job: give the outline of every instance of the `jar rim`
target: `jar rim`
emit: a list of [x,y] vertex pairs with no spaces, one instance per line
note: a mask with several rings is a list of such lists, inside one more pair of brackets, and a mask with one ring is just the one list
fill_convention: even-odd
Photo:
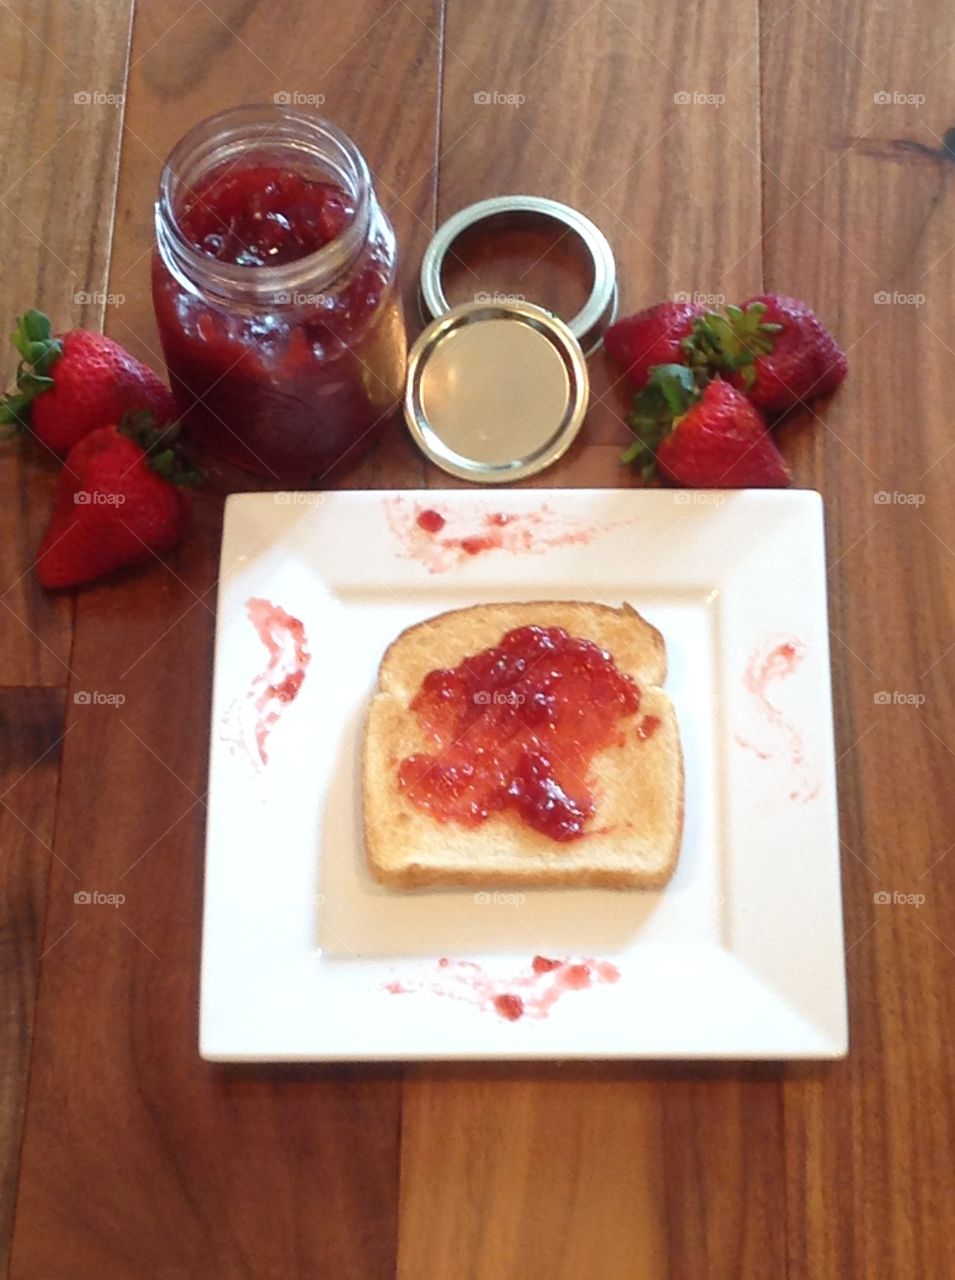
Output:
[[[217,297],[226,304],[261,301],[308,286],[319,289],[333,283],[357,257],[366,242],[374,197],[367,163],[357,146],[341,129],[317,113],[286,105],[258,103],[233,107],[200,120],[188,130],[169,153],[161,173],[155,211],[157,241],[170,270],[187,290]],[[291,262],[274,266],[226,264],[195,248],[182,233],[178,223],[177,199],[182,189],[234,157],[236,161],[266,143],[279,150],[283,145],[294,154],[319,158],[340,177],[355,202],[355,216],[342,233],[326,245]]]

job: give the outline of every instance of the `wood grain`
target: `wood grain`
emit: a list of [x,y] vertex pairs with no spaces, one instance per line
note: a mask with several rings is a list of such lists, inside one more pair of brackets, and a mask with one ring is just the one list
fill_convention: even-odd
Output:
[[[124,705],[71,706],[71,733],[61,781],[58,851],[92,891],[126,896],[120,907],[73,904],[72,883],[60,870],[51,883],[46,943],[75,926],[44,963],[11,1277],[68,1274],[71,1280],[117,1275],[146,1278],[327,1276],[380,1280],[395,1274],[401,1078],[393,1071],[242,1072],[213,1068],[198,1061],[196,1017],[208,702],[221,504],[211,495],[196,500],[190,536],[164,564],[126,574],[81,594],[77,610],[72,686],[121,695]],[[436,6],[335,5],[317,28],[310,6],[255,4],[170,5],[158,1],[137,6],[110,290],[127,297],[108,317],[108,332],[150,361],[157,351],[148,285],[151,205],[163,157],[192,122],[216,110],[283,91],[326,95],[327,111],[367,150],[408,252],[418,252],[432,225],[438,57]],[[362,474],[385,483],[417,482],[421,472],[402,435],[394,432]],[[365,68],[386,65],[399,123],[367,90]]]
[[778,1182],[781,1135],[778,1085],[772,1073],[750,1068],[742,1080],[720,1067],[707,1072],[593,1064],[574,1067],[416,1068],[407,1075],[402,1135],[402,1186],[399,1278],[440,1276],[444,1280],[601,1276],[601,1280],[662,1280],[669,1276],[784,1275],[785,1230],[771,1186]]
[[62,689],[0,689],[0,740],[4,745],[0,761],[0,922],[0,1033],[2,1040],[2,1068],[0,1072],[0,1272],[6,1274],[16,1193],[21,1133],[32,1041],[35,1001],[54,827],[54,815],[63,725],[64,697]]
[[[439,1082],[433,1069],[417,1084],[418,1070],[410,1074],[404,1116],[402,1154],[402,1227],[398,1277],[440,1276],[445,1280],[467,1277],[584,1276],[595,1266],[594,1240],[601,1240],[599,1274],[609,1280],[637,1275],[650,1279],[666,1274],[666,1186],[660,1175],[664,1153],[664,1124],[661,1109],[639,1086],[572,1074],[514,1080],[512,1075],[443,1071]],[[430,1233],[417,1228],[428,1220]]]
[[[106,286],[118,164],[122,105],[110,100],[124,91],[131,6],[130,0],[92,0],[81,6],[53,6],[14,0],[2,7],[5,75],[0,83],[0,109],[9,127],[0,163],[0,249],[4,288],[0,311],[3,377],[6,387],[14,383],[17,355],[7,340],[17,314],[34,305],[48,312],[58,331],[78,323],[99,328],[106,308]],[[43,593],[30,572],[47,518],[58,467],[42,446],[5,444],[0,476],[0,507],[11,514],[0,551],[0,684],[63,685],[68,677],[72,609],[69,596]]]
[[[812,292],[822,314],[850,345],[851,380],[816,422],[796,424],[787,444],[802,482],[818,484],[827,499],[832,614],[852,1043],[850,1058],[821,1079],[794,1074],[785,1091],[789,1249],[793,1275],[946,1277],[955,1210],[947,1194],[955,1129],[953,1089],[953,863],[945,857],[955,825],[951,780],[955,622],[955,518],[950,498],[955,472],[948,407],[953,355],[952,162],[942,140],[952,121],[949,93],[955,58],[943,6],[870,10],[860,25],[841,9],[774,3],[765,8],[764,77],[763,115],[770,121],[800,119],[798,131],[764,131],[766,283],[782,292]],[[876,901],[876,894],[924,895],[923,905]],[[877,703],[878,694],[925,699]]]

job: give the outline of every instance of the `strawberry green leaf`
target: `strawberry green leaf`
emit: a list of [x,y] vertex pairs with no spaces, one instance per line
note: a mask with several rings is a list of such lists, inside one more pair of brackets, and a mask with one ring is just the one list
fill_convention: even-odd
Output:
[[25,365],[29,366],[37,373],[44,374],[62,354],[62,343],[53,337],[50,322],[44,313],[32,309],[18,318],[17,329],[13,336],[14,344],[19,352]]
[[52,386],[53,378],[26,371],[19,380],[20,391],[24,393],[27,399]]
[[655,471],[655,456],[657,448],[672,429],[675,421],[684,415],[699,397],[700,389],[697,376],[693,370],[682,364],[653,365],[649,373],[647,384],[634,398],[634,411],[627,419],[627,424],[638,439],[622,454],[622,461],[639,464],[645,478],[649,478]]
[[676,417],[685,413],[696,394],[696,384],[693,371],[683,364],[665,364],[652,367],[649,374],[648,384],[659,389],[672,415]]
[[193,464],[181,441],[181,425],[178,421],[157,425],[151,413],[147,411],[126,413],[118,425],[118,431],[138,445],[145,455],[146,465],[173,484],[184,486],[198,485],[204,478],[202,471]]
[[689,362],[694,368],[707,370],[710,375],[740,372],[748,386],[755,378],[754,362],[757,358],[772,353],[774,335],[782,330],[782,325],[762,320],[766,307],[764,302],[752,302],[744,309],[732,304],[727,305],[724,312],[706,312],[694,322],[693,330],[684,343]]
[[656,469],[654,452],[641,440],[637,440],[621,454],[621,461],[627,464],[639,463],[641,472],[644,479],[651,479]]
[[16,429],[26,428],[28,424],[28,410],[29,398],[15,393],[11,393],[0,400],[0,424],[13,426],[15,430],[8,434],[16,434]]
[[18,321],[18,326],[29,341],[46,341],[52,337],[52,331],[49,319],[43,312],[35,309],[29,309]]
[[150,455],[149,466],[155,471],[166,478],[171,478],[175,467],[176,456],[173,450],[170,448],[157,453]]
[[63,352],[62,342],[53,337],[49,318],[41,311],[31,310],[18,318],[12,341],[21,357],[17,372],[16,390],[0,398],[0,422],[16,424],[20,428],[28,428],[32,401],[55,384],[50,371]]

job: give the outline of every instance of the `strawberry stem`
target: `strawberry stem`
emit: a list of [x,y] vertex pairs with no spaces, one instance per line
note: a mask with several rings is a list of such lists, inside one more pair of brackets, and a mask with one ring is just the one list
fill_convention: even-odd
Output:
[[0,398],[0,424],[12,425],[17,429],[29,428],[31,403],[36,397],[54,385],[50,371],[62,354],[62,343],[53,336],[50,322],[45,313],[32,309],[17,318],[17,326],[11,338],[21,358],[16,377],[16,389]]

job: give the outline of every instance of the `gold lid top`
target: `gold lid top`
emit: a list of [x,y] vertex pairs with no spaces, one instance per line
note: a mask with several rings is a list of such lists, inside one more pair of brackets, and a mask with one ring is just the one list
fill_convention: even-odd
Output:
[[538,472],[561,456],[576,436],[586,411],[589,381],[581,349],[566,325],[541,308],[525,303],[476,303],[457,307],[430,324],[410,351],[405,411],[410,431],[422,449],[437,465],[452,474],[481,484],[516,480]]

